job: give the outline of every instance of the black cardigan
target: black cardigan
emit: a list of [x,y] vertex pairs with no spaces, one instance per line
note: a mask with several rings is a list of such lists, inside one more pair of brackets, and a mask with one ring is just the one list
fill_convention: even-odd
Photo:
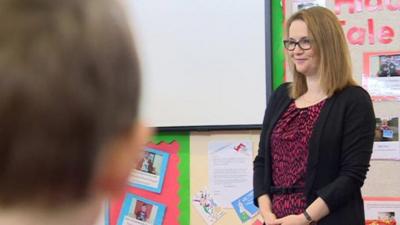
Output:
[[[306,174],[305,194],[308,206],[319,196],[325,201],[331,213],[319,221],[319,225],[365,225],[363,202],[360,189],[364,182],[369,166],[374,137],[375,123],[375,117],[371,100],[369,94],[359,86],[352,86],[339,91],[326,100],[314,127],[309,142],[309,153]],[[270,137],[275,124],[292,100],[288,95],[290,84],[286,83],[278,88],[271,96],[264,116],[263,127],[260,138],[258,154],[253,162],[254,168],[253,182],[254,188],[254,202],[258,206],[257,198],[264,194],[269,194],[272,183],[271,172]]]

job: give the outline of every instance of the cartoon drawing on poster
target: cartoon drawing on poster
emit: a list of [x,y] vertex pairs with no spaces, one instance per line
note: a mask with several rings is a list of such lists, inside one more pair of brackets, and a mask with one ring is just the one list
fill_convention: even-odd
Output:
[[232,205],[236,213],[240,219],[242,223],[244,223],[248,221],[255,216],[258,212],[258,208],[254,205],[253,201],[254,199],[254,195],[253,190],[251,190],[237,199],[232,202]]
[[212,196],[206,189],[200,191],[193,196],[192,203],[197,211],[205,221],[208,225],[212,225],[213,224],[217,221],[225,214],[223,210],[220,206],[217,205]]

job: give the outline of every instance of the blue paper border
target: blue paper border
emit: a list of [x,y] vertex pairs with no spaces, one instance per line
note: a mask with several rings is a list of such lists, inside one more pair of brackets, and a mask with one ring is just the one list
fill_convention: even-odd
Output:
[[127,215],[131,206],[133,199],[139,200],[148,204],[154,205],[158,207],[157,213],[155,218],[154,225],[162,225],[163,219],[165,212],[166,208],[164,205],[141,197],[130,193],[127,193],[123,204],[121,210],[118,220],[118,225],[123,225],[125,215]]
[[110,225],[109,210],[109,203],[110,202],[106,201],[104,203],[104,224],[106,225]]
[[161,193],[162,188],[165,177],[167,167],[169,158],[169,153],[151,148],[146,147],[145,150],[146,151],[157,154],[162,156],[162,163],[159,176],[160,176],[160,180],[157,187],[156,188],[148,186],[134,182],[129,182],[129,185],[134,187],[150,191],[152,192]]

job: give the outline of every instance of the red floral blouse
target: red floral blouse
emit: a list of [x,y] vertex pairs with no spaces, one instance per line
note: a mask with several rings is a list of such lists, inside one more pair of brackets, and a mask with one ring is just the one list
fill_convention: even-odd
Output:
[[[325,100],[314,105],[304,108],[297,108],[294,101],[290,104],[286,111],[278,121],[272,133],[271,140],[272,172],[273,185],[279,187],[291,187],[295,186],[304,187],[308,155],[308,144],[314,125],[325,102]],[[274,214],[279,218],[292,214],[298,214],[303,212],[307,206],[306,199],[303,193],[293,193],[289,194],[280,194],[272,195],[272,209]]]

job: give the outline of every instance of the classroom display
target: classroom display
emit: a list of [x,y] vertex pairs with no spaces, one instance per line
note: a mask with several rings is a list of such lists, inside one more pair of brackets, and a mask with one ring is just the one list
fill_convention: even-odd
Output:
[[[155,142],[148,146],[146,158],[149,162],[142,161],[131,175],[135,177],[139,171],[142,180],[130,181],[127,194],[115,201],[108,203],[106,225],[127,225],[136,217],[151,221],[146,224],[191,225],[213,224],[217,225],[234,224],[257,225],[263,224],[262,219],[254,205],[248,200],[252,198],[252,189],[243,183],[244,188],[236,193],[221,193],[222,186],[239,184],[217,163],[222,159],[216,153],[220,144],[222,151],[237,149],[238,154],[246,145],[252,152],[251,158],[256,154],[260,131],[239,131],[235,132],[188,132],[183,135],[174,133],[160,133]],[[376,196],[384,195],[389,197],[365,197],[366,224],[398,224],[400,215],[398,211],[400,199],[398,172],[400,159],[399,124],[400,76],[400,4],[393,1],[330,0],[286,0],[281,3],[273,0],[273,18],[279,26],[283,25],[284,18],[296,11],[314,5],[324,6],[334,11],[341,21],[351,52],[354,77],[373,97],[377,125],[371,165],[364,189],[367,194],[372,193]],[[221,94],[211,93],[215,85],[223,84],[235,75],[212,66],[228,66],[223,63],[218,63],[218,58],[225,57],[217,54],[209,59],[209,63],[203,64],[196,54],[200,52],[204,56],[207,49],[214,44],[212,37],[199,36],[195,45],[187,34],[173,36],[184,31],[196,35],[209,29],[210,36],[218,34],[218,27],[223,25],[224,20],[210,28],[206,24],[212,18],[215,22],[217,14],[225,15],[228,19],[237,12],[235,7],[242,6],[236,1],[230,1],[233,7],[226,11],[221,11],[221,7],[227,1],[209,3],[197,1],[184,3],[178,7],[172,2],[157,2],[157,6],[139,2],[132,15],[137,13],[139,45],[143,54],[149,49],[144,61],[144,71],[150,75],[147,82],[156,86],[147,86],[149,90],[163,93],[164,99],[156,100],[157,93],[147,93],[146,98],[152,98],[157,104],[151,105],[152,110],[143,113],[157,118],[157,113],[163,113],[162,117],[165,121],[153,121],[155,126],[171,126],[233,124],[224,120],[194,120],[197,113],[201,112],[205,115],[215,115],[203,110],[217,110],[217,106],[209,105],[204,109],[191,105],[180,108],[186,102],[211,104],[209,100]],[[274,65],[282,68],[281,72],[274,74],[274,79],[292,80],[281,55],[274,52]],[[239,176],[251,175],[241,163],[235,164],[235,160],[239,161],[235,156],[230,158],[230,170],[236,165],[238,169],[243,169]],[[148,64],[158,51],[155,63],[171,67],[176,73],[159,70],[160,67]],[[249,7],[264,7],[259,1],[247,1],[248,6],[243,6],[243,15],[252,11]],[[274,46],[282,44],[283,30],[281,26],[272,34],[275,38],[281,36]],[[165,161],[165,170],[152,168],[150,161],[154,162],[157,157],[162,166]],[[256,97],[247,97],[246,101],[256,104],[267,101]],[[242,23],[234,27],[245,32],[244,27],[250,20],[244,16]],[[196,18],[182,26],[177,22],[190,15]],[[225,115],[242,114],[240,110],[225,108]],[[198,20],[205,10],[212,10],[202,24]],[[144,28],[140,26],[140,22],[146,24],[151,22],[161,30],[154,30],[151,26]],[[247,84],[243,84],[243,90],[234,85],[238,95],[246,91]],[[259,110],[252,106],[241,105],[245,111]],[[196,74],[201,77],[210,75],[207,82],[196,79]],[[189,64],[198,64],[206,68],[196,69],[190,68]],[[176,119],[167,114],[177,112],[183,113]],[[165,177],[163,182],[154,177],[154,171],[159,171],[159,178]],[[139,42],[145,39],[159,44],[153,45]],[[203,26],[198,31],[196,26],[189,26],[194,22]],[[258,11],[254,11],[254,18],[262,19]],[[218,80],[214,72],[219,70],[222,80]],[[242,40],[238,47],[246,47],[246,40]],[[201,93],[205,92],[206,99],[196,98]],[[259,112],[261,116],[252,115],[260,121],[264,112]],[[264,39],[255,32],[255,40]],[[179,106],[167,102],[173,98]],[[257,71],[250,74],[265,74],[265,71]],[[174,44],[166,45],[161,41],[167,40]],[[181,93],[169,95],[171,89]],[[172,28],[165,26],[166,22],[174,24]],[[250,75],[248,73],[245,80],[241,75],[241,82],[245,82]],[[163,81],[161,86],[155,81],[159,79]],[[234,60],[229,62],[228,67],[235,64]],[[248,154],[240,158],[247,161]],[[156,207],[158,211],[149,216]],[[179,64],[183,57],[186,63]],[[255,82],[266,84],[261,79]],[[156,218],[160,218],[161,223],[156,223]],[[180,82],[166,84],[172,80]],[[197,87],[190,87],[192,81]],[[174,48],[178,43],[181,48]],[[190,120],[182,121],[189,116]],[[229,55],[237,55],[228,51]],[[178,78],[179,73],[185,75]],[[210,85],[210,89],[203,90]],[[158,74],[162,77],[152,76]],[[225,172],[226,176],[220,177]]]

